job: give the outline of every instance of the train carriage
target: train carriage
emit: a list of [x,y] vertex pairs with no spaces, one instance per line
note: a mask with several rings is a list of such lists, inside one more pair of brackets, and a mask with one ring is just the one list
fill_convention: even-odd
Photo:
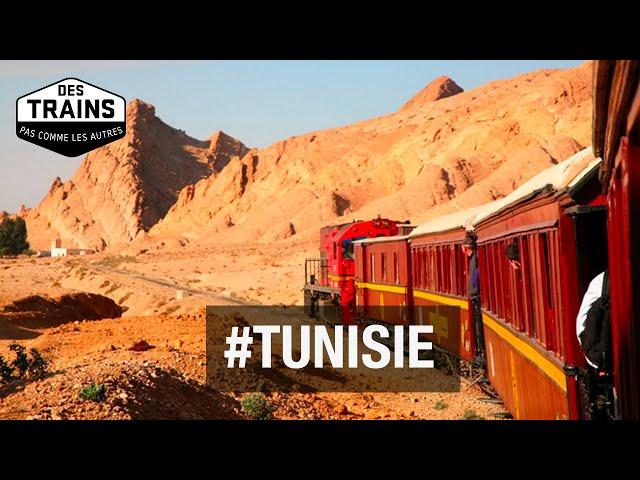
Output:
[[[479,207],[445,216],[417,227],[410,235],[409,241],[410,245],[413,283],[412,293],[416,323],[428,323],[434,325],[434,342],[438,347],[455,354],[468,361],[472,361],[474,356],[473,319],[469,313],[471,309],[467,291],[467,258],[463,253],[461,245],[468,234],[470,223],[482,207]],[[423,318],[427,314],[430,318]]]
[[[488,377],[510,411],[518,419],[574,419],[583,417],[578,373],[585,362],[576,337],[576,317],[582,297],[591,279],[606,268],[606,233],[604,200],[597,175],[600,160],[594,158],[591,148],[587,148],[568,159],[544,171],[504,198],[493,203],[476,217],[473,224],[477,237],[480,267],[482,310]],[[519,266],[512,266],[505,254],[507,246],[516,243],[520,254]]]
[[616,404],[616,416],[623,419],[640,419],[640,324],[640,295],[637,290],[640,286],[640,222],[640,118],[640,62],[636,60],[596,61],[594,67],[594,88],[593,145],[595,154],[602,157],[601,179],[608,203],[609,265],[614,383],[617,397]]
[[407,235],[363,240],[355,242],[354,255],[356,259],[356,305],[359,316],[372,320],[392,324],[407,324],[411,322],[411,286],[412,282],[408,241]]

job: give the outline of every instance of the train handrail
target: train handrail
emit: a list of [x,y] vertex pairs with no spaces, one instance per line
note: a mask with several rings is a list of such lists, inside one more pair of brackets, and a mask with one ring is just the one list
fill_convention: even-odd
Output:
[[310,285],[328,285],[328,262],[326,258],[307,258],[305,261],[305,284]]

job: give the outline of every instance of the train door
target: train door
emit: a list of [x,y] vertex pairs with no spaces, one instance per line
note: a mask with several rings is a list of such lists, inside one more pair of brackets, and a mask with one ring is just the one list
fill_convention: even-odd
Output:
[[[608,265],[607,218],[606,208],[603,204],[599,206],[580,206],[574,207],[568,212],[573,220],[574,237],[576,252],[575,266],[577,281],[576,301],[578,306],[592,279],[604,271]],[[580,376],[580,389],[582,418],[610,418],[614,416],[614,409],[613,378],[609,375],[596,376],[591,369],[585,369]],[[568,335],[575,335],[575,328],[568,332]],[[571,318],[572,323],[575,323],[575,318]]]
[[574,222],[574,232],[576,245],[577,265],[577,274],[579,290],[578,295],[582,298],[591,280],[606,269],[608,261],[607,234],[607,220],[606,207],[603,205],[591,207],[581,206],[570,212]]

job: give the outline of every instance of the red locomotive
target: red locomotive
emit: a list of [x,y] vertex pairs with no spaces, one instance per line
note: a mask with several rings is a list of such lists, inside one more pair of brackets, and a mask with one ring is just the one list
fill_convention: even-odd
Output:
[[320,315],[330,320],[338,320],[337,316],[341,316],[341,321],[348,323],[348,317],[355,304],[355,281],[354,242],[361,239],[393,236],[407,228],[408,222],[400,222],[379,217],[368,221],[355,221],[348,223],[324,227],[320,231],[320,258],[306,259],[305,266],[304,303],[306,313],[313,316]]

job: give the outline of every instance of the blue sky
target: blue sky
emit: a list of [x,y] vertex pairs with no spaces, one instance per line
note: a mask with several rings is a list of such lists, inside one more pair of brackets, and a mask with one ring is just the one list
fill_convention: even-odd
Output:
[[452,61],[0,61],[0,210],[16,211],[20,205],[36,206],[46,192],[55,177],[70,178],[83,158],[67,158],[20,140],[15,133],[15,101],[19,96],[69,76],[77,77],[117,93],[129,100],[136,97],[155,105],[157,115],[170,125],[183,129],[191,136],[204,139],[219,128],[251,147],[264,147],[280,139],[310,131],[342,125],[394,111],[436,76],[448,75],[466,90],[500,79],[541,68],[565,68],[577,65],[583,61],[475,61]]

